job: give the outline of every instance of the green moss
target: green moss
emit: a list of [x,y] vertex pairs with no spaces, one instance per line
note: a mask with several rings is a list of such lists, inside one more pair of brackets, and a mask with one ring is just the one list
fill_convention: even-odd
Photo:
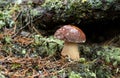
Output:
[[[0,9],[0,29],[2,29],[5,25],[10,27],[14,26],[15,22],[13,18],[13,14],[14,14],[20,10],[20,7],[17,5],[11,5],[10,3],[5,6],[3,7],[5,8]],[[14,18],[15,18],[15,17],[14,16]]]
[[81,78],[83,77],[80,77],[80,74],[78,74],[72,71],[71,73],[70,71],[69,78]]
[[88,0],[89,2],[89,3],[93,9],[97,9],[106,10],[110,8],[111,6],[115,1],[116,0],[103,0],[105,1],[101,0]]
[[41,6],[48,11],[50,11],[51,13],[51,11],[55,13],[54,17],[52,19],[55,21],[60,20],[58,21],[62,20],[60,21],[65,22],[67,20],[69,20],[67,19],[71,17],[71,20],[74,20],[75,17],[76,22],[80,22],[81,21],[80,18],[82,18],[86,17],[86,13],[83,13],[86,11],[87,13],[87,10],[89,10],[90,5],[86,2],[83,3],[81,0],[68,0],[65,2],[61,0],[46,0],[46,2]]
[[35,35],[34,37],[35,41],[34,39],[35,42],[31,45],[35,46],[33,47],[37,49],[33,52],[37,53],[42,56],[46,56],[47,54],[47,56],[56,54],[56,52],[62,49],[63,45],[63,41],[56,39],[52,36],[51,36],[47,38],[43,37],[39,35]]
[[[59,21],[57,20],[64,22],[67,20],[74,20],[76,24],[77,23],[80,23],[81,19],[84,19],[89,18],[89,16],[87,16],[92,14],[92,10],[95,9],[106,10],[110,8],[112,4],[112,3],[116,2],[112,0],[104,0],[106,1],[98,0],[84,0],[86,1],[82,0],[65,0],[67,1],[61,0],[46,0],[44,4],[41,6],[48,11],[49,12],[50,12],[54,13],[54,17],[52,19],[55,21]],[[102,18],[100,17],[105,15],[104,14],[102,15],[97,14],[99,15],[95,16],[96,20],[98,18]]]
[[[107,46],[101,45],[103,46],[97,45],[91,45],[93,46],[89,45],[91,46],[85,45],[80,45],[81,54],[82,55],[80,56],[85,58],[87,63],[88,63],[88,66],[90,66],[89,70],[93,72],[95,73],[93,74],[95,74],[97,78],[110,78],[113,76],[111,75],[118,74],[120,71],[119,69],[118,71],[119,67],[118,67],[120,64],[120,48],[118,47],[111,46]],[[77,69],[79,69],[78,67]],[[89,78],[88,76],[87,78]]]
[[120,48],[112,47],[105,46],[101,49],[103,50],[98,50],[97,53],[97,55],[101,57],[101,58],[105,60],[106,63],[113,63],[114,64],[115,63],[120,64]]
[[11,68],[12,70],[17,69],[21,67],[21,64],[17,63],[13,63],[12,65],[11,63]]

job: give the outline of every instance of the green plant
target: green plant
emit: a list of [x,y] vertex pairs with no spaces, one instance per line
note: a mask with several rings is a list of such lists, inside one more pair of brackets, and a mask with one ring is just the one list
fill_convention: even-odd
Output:
[[110,46],[112,47],[108,46],[104,46],[102,49],[97,51],[97,55],[104,60],[105,60],[106,63],[113,63],[111,64],[116,65],[120,64],[120,48],[114,47]]
[[52,36],[51,36],[47,38],[43,37],[39,35],[35,35],[34,38],[34,43],[35,41],[34,45],[33,43],[34,47],[39,48],[37,49],[39,52],[41,56],[42,54],[45,55],[43,54],[48,55],[52,55],[56,54],[56,51],[59,51],[63,46],[63,41],[56,39]]
[[83,78],[79,75],[81,74],[75,73],[73,70],[71,73],[70,71],[69,78]]
[[2,5],[6,4],[7,5],[3,7],[1,11],[1,7],[0,10],[0,29],[4,27],[6,25],[10,27],[12,27],[15,23],[14,18],[13,20],[13,15],[17,12],[19,12],[20,8],[17,4],[13,5],[12,6],[10,2],[7,2],[9,3],[2,1],[0,2],[2,2],[1,5]]
[[7,78],[2,74],[0,73],[0,78]]

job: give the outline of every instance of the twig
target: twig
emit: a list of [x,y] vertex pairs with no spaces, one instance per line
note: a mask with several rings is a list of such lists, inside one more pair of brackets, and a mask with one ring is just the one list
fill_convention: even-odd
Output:
[[18,35],[20,31],[26,27],[31,24],[31,22],[33,23],[38,20],[38,19],[42,17],[41,15],[40,17],[39,17],[36,19],[32,21],[29,21],[27,24],[19,29],[18,32],[17,32],[11,37],[13,38],[17,35]]
[[22,13],[22,11],[20,11],[14,21],[17,21],[20,16]]

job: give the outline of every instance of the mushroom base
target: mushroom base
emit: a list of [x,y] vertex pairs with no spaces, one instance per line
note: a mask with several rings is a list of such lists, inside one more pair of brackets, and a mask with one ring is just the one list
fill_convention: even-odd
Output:
[[71,58],[72,60],[77,61],[79,60],[80,56],[79,55],[78,44],[76,43],[66,42],[65,41],[64,46],[62,50],[61,54],[63,57],[67,56]]

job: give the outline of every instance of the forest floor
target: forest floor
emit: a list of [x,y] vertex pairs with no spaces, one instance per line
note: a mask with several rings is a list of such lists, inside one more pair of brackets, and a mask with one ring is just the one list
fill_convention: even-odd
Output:
[[[117,36],[108,41],[105,42],[101,44],[91,44],[87,43],[80,45],[79,44],[80,51],[81,56],[80,61],[76,62],[69,59],[62,59],[60,53],[63,42],[62,42],[58,40],[58,41],[52,37],[44,37],[39,35],[33,36],[36,34],[24,31],[19,32],[19,34],[16,34],[17,28],[15,27],[12,28],[3,28],[3,32],[1,32],[0,37],[0,78],[65,78],[69,77],[70,78],[119,78],[120,72],[120,66],[119,68],[120,60],[120,35]],[[58,42],[60,43],[55,43]]]
[[[79,44],[80,57],[79,61],[73,61],[69,58],[65,59],[66,58],[61,58],[61,54],[60,53],[64,45],[64,42],[53,37],[53,35],[49,35],[45,36],[41,34],[46,34],[47,31],[37,28],[37,26],[34,26],[33,22],[34,20],[33,19],[34,15],[31,15],[30,12],[31,9],[29,10],[23,7],[21,11],[20,12],[21,7],[16,5],[8,5],[7,3],[5,7],[3,4],[7,1],[4,1],[2,5],[2,2],[1,1],[0,10],[0,78],[120,78],[120,34],[116,34],[109,39],[109,35],[107,41],[96,43],[92,42],[92,41],[96,40],[97,42],[96,37],[98,37],[102,40],[109,33],[105,33],[106,34],[102,37],[103,36],[96,36],[99,34],[94,34],[94,31],[92,36],[88,36],[87,38],[87,42],[83,44]],[[91,28],[94,28],[91,24],[88,29],[84,26],[85,31],[87,31]],[[109,27],[108,25],[107,29],[102,28],[102,30],[106,31]],[[41,25],[38,21],[39,27],[40,25],[42,29],[42,23]],[[112,33],[114,32],[111,28],[110,32]],[[94,26],[98,28],[98,24]],[[100,33],[104,32],[100,30],[99,29]],[[92,37],[91,40],[88,38]],[[23,11],[28,10],[25,12]],[[90,32],[93,31],[92,29]],[[114,25],[113,28],[115,28]],[[48,16],[49,18],[49,13]]]

